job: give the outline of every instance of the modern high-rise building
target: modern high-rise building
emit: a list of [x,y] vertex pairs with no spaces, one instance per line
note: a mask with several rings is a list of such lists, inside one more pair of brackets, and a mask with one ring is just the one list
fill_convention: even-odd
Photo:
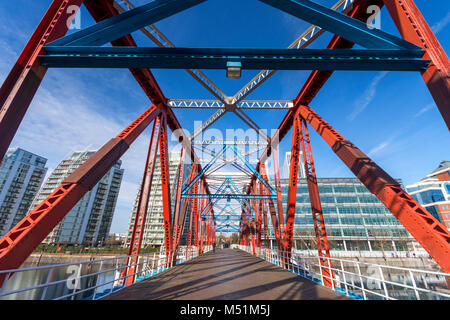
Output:
[[409,186],[407,188],[408,193],[446,227],[450,230],[450,161],[442,161],[436,169],[430,174],[420,181]]
[[[144,234],[142,242],[142,247],[153,246],[162,246],[164,243],[164,224],[162,198],[161,171],[159,154],[157,155],[155,165],[148,205],[146,221],[144,228]],[[169,152],[169,169],[172,218],[174,217],[173,213],[175,206],[175,200],[180,160],[180,152]],[[135,199],[130,219],[128,231],[127,246],[130,243],[133,229],[141,190],[139,188]],[[190,166],[186,164],[184,171],[184,177],[183,181],[188,178],[189,174]],[[180,240],[181,244],[183,243],[186,235],[184,235]],[[186,221],[189,221],[189,217],[187,213]]]
[[[117,200],[124,171],[121,167],[120,159],[97,184],[88,192],[81,199],[47,237],[43,242],[50,244],[79,244],[95,246],[105,244],[108,238]],[[32,209],[39,204],[59,186],[68,176],[85,162],[96,151],[79,151],[73,153],[69,158],[62,161],[51,174],[42,187],[38,195],[33,202]]]
[[[281,178],[284,179],[289,179],[290,168],[291,158],[291,152],[286,152],[283,167]],[[306,178],[306,175],[304,165],[303,154],[301,150],[300,149],[299,162],[298,178]]]
[[0,165],[0,236],[2,236],[21,220],[25,217],[33,200],[37,193],[43,181],[47,171],[46,165],[47,159],[19,148],[12,148],[7,151],[5,156]]

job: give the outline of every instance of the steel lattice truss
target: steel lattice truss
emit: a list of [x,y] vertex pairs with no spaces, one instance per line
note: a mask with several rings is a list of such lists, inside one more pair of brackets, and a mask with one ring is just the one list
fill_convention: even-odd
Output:
[[[330,9],[308,0],[259,0],[269,5],[311,23],[310,27],[286,49],[251,49],[177,48],[153,23],[199,4],[206,0],[155,0],[136,8],[131,1],[91,0],[54,0],[0,90],[0,157],[4,155],[48,69],[57,67],[128,68],[153,104],[117,136],[108,142],[0,240],[0,270],[17,268],[70,210],[103,176],[152,122],[153,127],[139,201],[139,205],[130,246],[130,254],[139,254],[157,150],[160,154],[166,256],[169,264],[176,254],[185,222],[189,224],[187,245],[201,248],[214,242],[216,231],[239,231],[241,245],[252,244],[254,252],[261,248],[262,236],[268,241],[268,218],[273,226],[278,249],[290,252],[292,246],[300,149],[304,159],[319,255],[324,274],[330,273],[329,250],[308,130],[308,126],[316,130],[338,156],[373,194],[377,196],[445,271],[450,272],[450,235],[447,229],[403,190],[399,184],[366,155],[317,114],[310,106],[314,98],[335,70],[413,70],[421,73],[446,123],[450,127],[449,60],[430,28],[412,0],[340,0]],[[254,101],[245,99],[278,70],[313,70],[295,100],[290,101]],[[217,100],[167,99],[149,68],[183,68]],[[258,134],[258,141],[199,141],[198,136],[227,113],[233,113]],[[261,70],[253,79],[233,96],[228,96],[200,69],[225,69],[229,78],[238,78],[244,68]],[[293,129],[287,210],[283,213],[277,149],[279,142]],[[171,203],[167,141],[168,128],[176,133],[182,145],[175,204]],[[217,110],[190,136],[185,135],[173,110],[178,108],[200,108]],[[371,6],[386,6],[400,32],[402,39],[367,26]],[[286,110],[286,115],[271,138],[244,111],[248,109],[269,111],[275,109]],[[72,13],[68,8],[84,4],[98,24],[67,36],[67,21]],[[326,49],[307,49],[326,29],[334,34]],[[139,30],[158,47],[138,47],[131,34]],[[212,148],[218,146],[234,152],[233,158],[219,157]],[[273,181],[269,181],[266,163],[272,156],[274,165]],[[205,164],[199,154],[208,154],[211,160]],[[192,164],[189,172],[183,172],[188,159]],[[236,174],[224,173],[224,167],[232,168]],[[352,49],[356,43],[365,49]],[[249,147],[246,151],[237,150],[242,146]],[[126,272],[133,274],[131,266]]]

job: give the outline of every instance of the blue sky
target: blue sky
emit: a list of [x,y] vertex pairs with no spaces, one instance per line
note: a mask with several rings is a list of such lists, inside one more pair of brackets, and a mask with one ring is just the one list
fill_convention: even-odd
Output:
[[[403,179],[406,186],[426,176],[444,159],[450,160],[449,133],[419,73],[405,72],[340,72],[335,73],[311,104],[320,115],[394,177]],[[49,171],[53,170],[60,161],[74,150],[98,148],[115,136],[151,104],[128,70],[90,69],[54,70],[48,72],[11,146],[18,146],[48,158]],[[310,25],[256,0],[210,0],[193,8],[157,23],[157,27],[178,47],[285,48]],[[0,62],[0,80],[4,79],[51,2],[47,0],[31,1],[0,1],[0,44],[3,50]],[[126,230],[133,202],[144,165],[149,134],[148,130],[132,147],[122,159],[125,173],[111,232],[122,232]],[[210,99],[215,98],[183,70],[153,70],[154,74],[166,96],[170,98]],[[291,99],[295,97],[309,74],[305,71],[280,71],[247,98],[278,100]],[[446,52],[450,52],[450,2],[445,0],[432,1],[416,0],[417,5],[435,32]],[[311,130],[311,139],[318,177],[352,177],[351,173],[317,134]],[[226,79],[224,71],[207,71],[206,74],[228,95],[232,96],[258,72],[244,70],[241,80]],[[261,127],[269,131],[278,127],[286,111],[246,111]],[[195,121],[205,120],[214,112],[210,110],[178,110],[174,111],[184,128],[192,133]],[[235,115],[227,114],[214,125],[216,129],[239,128],[248,129]],[[399,35],[386,10],[381,10],[381,30]],[[310,48],[324,48],[332,35],[327,33],[313,44]],[[95,23],[83,7],[81,14],[81,26],[86,27]],[[290,132],[280,145],[281,155],[290,150]],[[135,33],[136,41],[143,46],[154,46],[140,34]],[[330,8],[336,1],[315,1]],[[133,0],[136,5],[145,4],[145,0]]]

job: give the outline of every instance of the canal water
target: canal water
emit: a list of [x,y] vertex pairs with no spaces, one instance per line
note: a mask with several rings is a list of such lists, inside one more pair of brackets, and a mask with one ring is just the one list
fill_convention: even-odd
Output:
[[[13,274],[8,281],[3,289],[3,294],[13,291],[34,287],[34,289],[11,294],[0,297],[0,300],[53,300],[78,291],[100,285],[98,288],[88,290],[70,297],[63,298],[63,300],[76,300],[93,298],[94,292],[97,296],[107,290],[111,290],[114,285],[118,285],[114,281],[118,275],[115,270],[103,273],[104,271],[115,268],[115,265],[107,266],[96,263],[91,264],[75,265],[58,267],[53,269],[38,269],[20,272]],[[25,268],[36,267],[36,264],[25,264],[20,268]],[[50,282],[58,282],[48,287],[39,286]],[[102,273],[94,274],[99,272],[102,266]],[[89,275],[85,277],[82,276]]]

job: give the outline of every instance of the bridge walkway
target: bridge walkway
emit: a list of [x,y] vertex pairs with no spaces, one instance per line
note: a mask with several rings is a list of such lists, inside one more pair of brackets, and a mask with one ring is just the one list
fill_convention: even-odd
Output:
[[345,300],[349,298],[292,273],[240,250],[234,249],[222,249],[214,253],[210,252],[161,273],[157,275],[114,293],[104,298],[111,300],[324,300]]

